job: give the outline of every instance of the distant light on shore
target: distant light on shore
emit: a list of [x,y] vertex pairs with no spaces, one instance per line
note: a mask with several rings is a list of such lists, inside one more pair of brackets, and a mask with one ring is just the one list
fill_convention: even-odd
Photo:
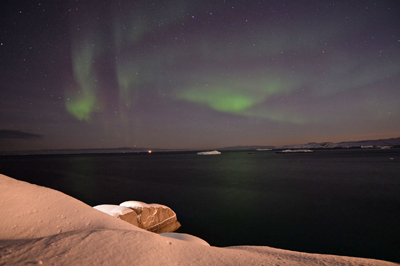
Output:
[[150,150],[147,152],[150,154],[153,152]]

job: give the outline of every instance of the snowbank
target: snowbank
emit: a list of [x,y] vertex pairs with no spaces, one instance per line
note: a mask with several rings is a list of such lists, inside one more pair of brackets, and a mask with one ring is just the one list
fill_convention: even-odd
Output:
[[289,251],[267,247],[243,246],[223,248],[219,248],[159,235],[139,228],[95,209],[78,200],[57,191],[13,179],[0,174],[0,265],[26,265],[30,264],[57,265],[205,265],[399,265],[397,264],[378,260],[327,255],[311,254]]

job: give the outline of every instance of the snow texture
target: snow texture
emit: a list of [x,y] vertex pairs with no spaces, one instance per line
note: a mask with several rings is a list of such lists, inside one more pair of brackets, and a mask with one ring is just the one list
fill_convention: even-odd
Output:
[[104,205],[99,205],[92,207],[98,210],[108,214],[112,216],[117,217],[133,212],[133,210],[127,207],[120,206],[116,205],[102,204]]
[[210,246],[207,242],[202,239],[188,234],[180,233],[161,233],[160,235],[167,237],[174,238],[174,239],[178,239],[190,242],[196,243],[201,245]]

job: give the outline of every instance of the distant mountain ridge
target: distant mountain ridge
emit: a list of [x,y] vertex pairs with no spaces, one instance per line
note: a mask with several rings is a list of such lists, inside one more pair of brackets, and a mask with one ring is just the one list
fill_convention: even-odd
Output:
[[242,150],[246,149],[250,150],[259,149],[317,149],[340,148],[379,148],[387,146],[391,147],[400,146],[400,137],[398,138],[383,139],[373,140],[351,141],[339,142],[340,143],[325,142],[321,142],[319,143],[313,142],[305,144],[286,145],[280,146],[236,146],[230,147],[220,148],[220,150],[238,150],[242,149]]
[[306,144],[294,145],[276,146],[275,149],[301,149],[306,148],[310,149],[331,148],[368,148],[366,147],[373,148],[378,148],[388,146],[400,146],[400,137],[398,138],[384,139],[374,140],[352,141],[347,141],[338,143],[326,142],[316,143],[314,142]]

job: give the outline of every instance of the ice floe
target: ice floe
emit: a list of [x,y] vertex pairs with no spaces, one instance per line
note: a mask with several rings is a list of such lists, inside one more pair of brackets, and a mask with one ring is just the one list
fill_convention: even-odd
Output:
[[199,155],[218,155],[222,153],[216,150],[213,151],[208,151],[200,152],[196,153]]

